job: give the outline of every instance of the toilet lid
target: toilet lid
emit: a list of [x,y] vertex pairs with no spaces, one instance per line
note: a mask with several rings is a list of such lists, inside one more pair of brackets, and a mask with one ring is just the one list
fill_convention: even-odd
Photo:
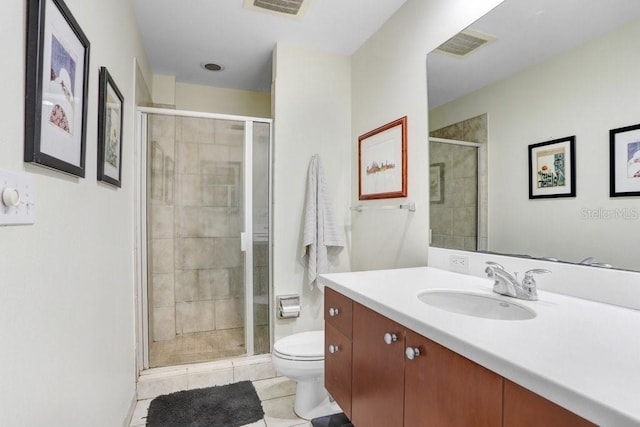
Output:
[[274,352],[284,358],[290,359],[321,360],[324,358],[324,331],[313,331],[298,333],[281,338],[274,343]]

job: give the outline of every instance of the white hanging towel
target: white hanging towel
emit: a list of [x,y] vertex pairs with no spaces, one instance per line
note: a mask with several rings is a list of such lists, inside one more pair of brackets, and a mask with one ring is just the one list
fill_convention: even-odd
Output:
[[306,196],[303,222],[303,258],[308,270],[308,284],[312,288],[319,274],[328,272],[329,261],[328,256],[331,248],[336,248],[339,252],[344,246],[342,236],[337,229],[331,205],[325,178],[319,155],[316,154],[312,156],[308,171]]

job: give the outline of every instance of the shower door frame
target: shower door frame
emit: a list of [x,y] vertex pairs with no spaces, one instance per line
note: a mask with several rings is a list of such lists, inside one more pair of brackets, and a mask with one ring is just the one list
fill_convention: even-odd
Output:
[[[488,212],[488,208],[483,201],[484,199],[483,195],[487,193],[487,183],[481,172],[482,169],[487,170],[487,144],[483,143],[473,142],[455,139],[450,139],[435,137],[429,137],[428,140],[429,143],[433,142],[452,145],[472,147],[476,149],[477,159],[477,172],[476,176],[477,180],[477,212],[476,235],[476,251],[487,251],[487,243],[482,241],[481,236],[488,235],[486,227],[486,219]],[[430,227],[429,232],[429,245],[432,245],[432,231]]]
[[[243,176],[244,232],[241,232],[241,251],[245,254],[244,263],[245,312],[244,314],[245,356],[254,355],[253,256],[253,166],[253,136],[253,123],[264,123],[269,125],[268,180],[269,231],[268,236],[269,258],[269,266],[272,265],[272,198],[273,120],[268,118],[199,112],[150,107],[136,107],[136,135],[134,167],[135,203],[135,216],[136,300],[136,332],[137,354],[136,361],[138,375],[144,370],[149,369],[149,352],[150,348],[149,335],[149,319],[147,263],[147,145],[148,141],[147,126],[147,117],[151,114],[195,118],[236,121],[245,122],[244,143],[244,168]],[[268,323],[270,349],[273,343],[273,321],[272,310],[269,310]],[[268,276],[269,302],[272,298],[272,268],[270,267]]]

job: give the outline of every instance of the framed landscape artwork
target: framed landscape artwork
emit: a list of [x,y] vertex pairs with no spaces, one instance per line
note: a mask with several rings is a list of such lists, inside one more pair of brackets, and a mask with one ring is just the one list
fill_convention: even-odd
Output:
[[377,199],[403,197],[407,197],[407,118],[406,116],[359,136],[358,156],[359,160],[359,200]]

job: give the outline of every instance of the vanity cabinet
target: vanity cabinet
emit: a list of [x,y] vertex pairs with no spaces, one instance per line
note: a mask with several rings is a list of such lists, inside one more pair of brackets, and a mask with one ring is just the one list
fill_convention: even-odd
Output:
[[421,335],[326,287],[325,294],[325,386],[356,427],[443,426],[488,426],[520,427],[589,426],[594,425],[580,417]]
[[502,412],[502,378],[494,373],[377,313],[355,302],[353,308],[352,423],[357,426],[495,426],[501,424]]
[[325,322],[325,387],[348,417],[351,418],[352,372],[352,300],[330,289],[325,288],[325,310],[324,314]]
[[353,307],[353,346],[352,387],[352,423],[356,426],[403,426],[404,374],[404,328],[395,322],[359,304],[354,302]]
[[504,426],[511,426],[534,427],[542,426],[549,427],[563,427],[567,426],[576,427],[581,427],[594,426],[596,425],[584,419],[554,403],[522,387],[517,384],[505,379],[504,390]]
[[419,354],[411,359],[405,359],[404,372],[404,426],[482,426],[493,427],[502,425],[502,406],[503,378],[495,373],[448,349],[410,330],[406,330],[405,345],[410,354]]

